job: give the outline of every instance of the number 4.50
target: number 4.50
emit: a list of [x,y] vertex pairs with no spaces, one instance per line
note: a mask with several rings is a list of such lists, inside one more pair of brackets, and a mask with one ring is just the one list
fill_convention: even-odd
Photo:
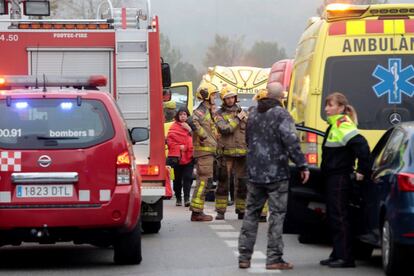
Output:
[[16,34],[7,34],[9,35],[4,34],[0,34],[0,42],[17,42],[19,40],[19,36]]

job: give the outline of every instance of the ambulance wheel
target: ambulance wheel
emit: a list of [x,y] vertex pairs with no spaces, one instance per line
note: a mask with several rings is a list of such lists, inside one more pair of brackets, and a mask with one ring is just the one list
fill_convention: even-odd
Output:
[[154,234],[159,232],[161,227],[161,221],[144,221],[142,224],[142,228],[144,232],[145,233],[150,234]]
[[116,264],[127,265],[136,264],[140,264],[142,260],[141,245],[141,226],[139,221],[133,230],[133,231],[127,233],[123,233],[118,236],[114,244],[114,261]]

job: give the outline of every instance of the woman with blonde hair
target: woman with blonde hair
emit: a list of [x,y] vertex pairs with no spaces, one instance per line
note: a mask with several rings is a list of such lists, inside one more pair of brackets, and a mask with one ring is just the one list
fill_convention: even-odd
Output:
[[[326,186],[326,196],[328,220],[331,230],[333,241],[333,250],[328,259],[320,261],[320,265],[327,265],[332,268],[355,267],[352,246],[353,239],[351,235],[350,217],[349,216],[348,205],[352,189],[351,175],[355,173],[356,178],[359,182],[370,176],[370,150],[366,139],[358,133],[357,124],[357,115],[355,110],[349,103],[346,97],[338,91],[329,95],[325,101],[325,110],[329,126],[326,132],[322,147],[322,157],[321,170],[325,180]],[[358,159],[358,168],[354,168],[356,159]]]

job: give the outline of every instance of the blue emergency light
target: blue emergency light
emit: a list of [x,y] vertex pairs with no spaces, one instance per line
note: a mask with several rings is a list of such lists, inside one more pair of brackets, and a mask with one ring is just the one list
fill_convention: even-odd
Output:
[[15,105],[16,108],[19,109],[24,109],[28,107],[28,103],[26,102],[16,102]]
[[66,110],[71,110],[73,106],[73,103],[69,102],[62,102],[60,105],[61,109]]

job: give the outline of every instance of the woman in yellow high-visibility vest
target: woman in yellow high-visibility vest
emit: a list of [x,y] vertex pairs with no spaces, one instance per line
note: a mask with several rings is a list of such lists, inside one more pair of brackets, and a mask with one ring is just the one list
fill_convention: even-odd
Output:
[[[351,176],[354,172],[357,180],[362,180],[370,175],[370,150],[366,139],[358,133],[357,124],[357,115],[355,110],[348,102],[347,98],[341,93],[336,92],[331,94],[326,98],[325,105],[325,110],[329,126],[326,132],[322,147],[322,158],[321,169],[325,179],[326,187],[326,198],[328,219],[332,233],[333,241],[333,250],[329,258],[320,262],[321,265],[327,265],[333,268],[354,267],[355,265],[352,249],[352,241],[350,219],[348,209],[348,205],[352,191],[352,183]],[[358,168],[354,168],[356,159],[358,159]]]

